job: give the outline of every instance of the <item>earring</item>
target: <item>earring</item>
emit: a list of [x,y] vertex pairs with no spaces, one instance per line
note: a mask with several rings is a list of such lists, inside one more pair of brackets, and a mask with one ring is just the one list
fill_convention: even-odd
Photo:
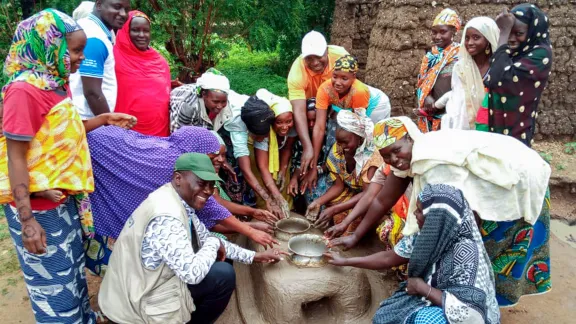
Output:
[[491,53],[491,50],[488,46],[485,50],[485,54],[488,55]]

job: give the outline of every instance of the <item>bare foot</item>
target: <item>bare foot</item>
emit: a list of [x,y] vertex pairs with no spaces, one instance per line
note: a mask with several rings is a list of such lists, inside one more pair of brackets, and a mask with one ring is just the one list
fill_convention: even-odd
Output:
[[44,198],[49,200],[53,202],[59,202],[63,197],[63,193],[59,190],[47,190],[45,191],[38,192],[37,191],[36,196]]

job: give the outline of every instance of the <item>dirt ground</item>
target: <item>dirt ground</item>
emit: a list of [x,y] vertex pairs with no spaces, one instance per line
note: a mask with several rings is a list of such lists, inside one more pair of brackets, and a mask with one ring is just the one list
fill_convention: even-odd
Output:
[[[551,241],[552,259],[552,280],[553,290],[545,295],[524,297],[518,306],[511,308],[501,309],[502,317],[502,324],[527,323],[549,323],[564,324],[573,323],[576,316],[576,267],[573,262],[576,258],[576,245],[572,246],[568,243],[563,242],[554,234]],[[24,284],[20,274],[16,272],[8,275],[3,275],[0,280],[1,293],[0,300],[0,319],[3,324],[34,323],[34,319],[30,307]],[[92,287],[97,283],[98,279],[92,278]],[[91,295],[91,299],[95,300],[96,296]]]
[[[536,296],[524,297],[516,307],[501,309],[503,324],[524,323],[575,323],[576,313],[576,259],[576,192],[571,193],[576,183],[576,154],[564,154],[565,143],[557,142],[548,142],[543,144],[537,144],[534,148],[540,152],[545,158],[549,158],[553,171],[553,179],[570,183],[565,190],[553,190],[551,211],[552,219],[551,225],[552,233],[551,246],[552,268],[552,291],[542,296]],[[34,323],[34,321],[24,283],[4,216],[0,213],[0,323],[6,324],[19,323]],[[92,308],[97,308],[97,291],[100,279],[89,275],[88,280]]]

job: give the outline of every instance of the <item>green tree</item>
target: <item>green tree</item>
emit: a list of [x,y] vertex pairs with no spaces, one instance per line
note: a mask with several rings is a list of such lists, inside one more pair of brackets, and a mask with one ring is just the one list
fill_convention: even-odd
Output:
[[[209,67],[214,65],[222,58],[227,56],[232,44],[239,38],[250,50],[277,52],[278,56],[270,56],[275,59],[274,72],[282,76],[286,75],[290,64],[300,52],[300,40],[307,31],[314,29],[322,32],[328,36],[335,0],[132,0],[132,7],[146,13],[151,17],[153,25],[153,46],[158,49],[166,56],[180,80],[190,82]],[[15,28],[25,13],[36,12],[49,7],[71,14],[80,1],[60,0],[0,0],[0,28],[3,32],[0,36],[0,59],[5,57]]]

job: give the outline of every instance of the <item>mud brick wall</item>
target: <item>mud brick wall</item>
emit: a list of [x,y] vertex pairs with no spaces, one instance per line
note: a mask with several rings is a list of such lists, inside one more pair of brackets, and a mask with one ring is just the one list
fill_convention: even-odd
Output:
[[[576,135],[576,0],[531,0],[527,1],[511,0],[446,0],[442,1],[420,0],[336,0],[336,4],[331,34],[332,43],[343,46],[359,59],[361,68],[359,76],[364,82],[381,89],[390,97],[394,115],[410,115],[415,105],[415,86],[419,67],[423,54],[431,47],[430,27],[434,18],[443,8],[450,7],[459,13],[464,24],[470,19],[477,16],[488,16],[495,18],[505,6],[510,9],[517,4],[527,2],[534,3],[548,13],[551,25],[550,32],[554,55],[553,70],[549,83],[539,106],[538,131],[540,138],[558,138]],[[455,40],[460,41],[461,35],[457,34]]]

